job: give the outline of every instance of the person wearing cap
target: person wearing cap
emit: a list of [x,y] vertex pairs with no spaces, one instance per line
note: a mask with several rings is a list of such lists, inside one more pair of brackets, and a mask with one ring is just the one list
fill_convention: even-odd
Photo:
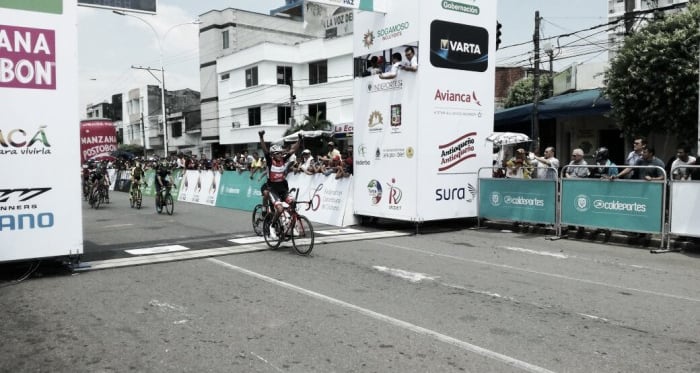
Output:
[[313,166],[314,159],[309,149],[305,149],[302,153],[302,159],[300,163],[299,164],[299,172],[303,172],[310,175],[314,173]]
[[340,156],[341,154],[340,152],[335,146],[334,142],[330,141],[328,144],[329,150],[326,157],[326,160],[330,162],[331,161],[337,156],[341,157]]
[[527,152],[522,148],[518,148],[515,153],[515,156],[506,162],[506,166],[507,170],[506,175],[507,178],[513,178],[530,179],[532,171],[532,166],[529,161]]
[[574,167],[577,166],[587,166],[587,162],[583,159],[584,153],[582,149],[578,148],[572,151],[571,160],[569,164],[570,167],[567,167],[564,177],[569,178],[587,178],[590,174],[589,168],[585,167]]

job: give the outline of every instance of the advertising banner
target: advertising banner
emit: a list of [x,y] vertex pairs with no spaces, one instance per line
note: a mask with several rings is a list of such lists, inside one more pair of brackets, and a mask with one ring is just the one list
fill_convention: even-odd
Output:
[[225,171],[221,176],[216,202],[216,206],[247,211],[252,211],[256,205],[262,202],[262,195],[260,188],[263,183],[255,178],[251,180],[249,172],[240,173],[233,171]]
[[291,173],[288,177],[290,188],[299,188],[298,201],[312,201],[313,205],[312,209],[306,210],[307,205],[300,205],[300,214],[307,216],[311,221],[338,226],[345,226],[353,224],[352,220],[345,222],[346,210],[349,206],[352,178],[344,178],[336,179],[334,175],[327,176],[322,174],[307,175],[303,174],[292,175]]
[[609,181],[578,179],[562,179],[561,213],[561,224],[611,229],[616,230],[649,233],[659,233],[662,231],[664,182],[640,181]]
[[700,198],[689,198],[689,196],[700,196],[700,182],[696,181],[673,181],[671,184],[671,193],[670,206],[671,216],[670,233],[688,236],[700,237]]
[[177,195],[179,201],[196,203],[214,206],[216,205],[217,193],[218,186],[220,185],[221,173],[209,170],[186,170],[183,175],[180,185],[180,189]]
[[[354,128],[354,160],[353,207],[355,214],[413,221],[423,221],[477,216],[476,190],[478,169],[492,164],[492,146],[486,146],[486,139],[493,131],[495,60],[495,36],[488,31],[496,28],[496,2],[480,2],[476,5],[466,5],[448,1],[393,1],[386,15],[356,11],[354,50],[357,66],[368,64],[367,73],[354,77],[354,111],[356,120]],[[388,62],[377,68],[372,59]],[[390,60],[400,68],[394,69]]]
[[77,19],[75,1],[47,0],[42,2],[26,1],[0,2],[0,100],[4,109],[0,126],[0,166],[5,176],[0,183],[0,261],[7,261],[83,254],[81,195],[79,120],[78,116],[77,65]]
[[112,153],[117,150],[117,145],[116,128],[111,120],[103,119],[89,119],[80,121],[80,141],[81,145],[80,150],[83,163],[89,160],[99,160],[107,158],[112,158]]
[[556,223],[556,206],[557,184],[556,180],[494,179],[479,179],[479,216],[486,219],[517,221],[533,223],[552,224]]

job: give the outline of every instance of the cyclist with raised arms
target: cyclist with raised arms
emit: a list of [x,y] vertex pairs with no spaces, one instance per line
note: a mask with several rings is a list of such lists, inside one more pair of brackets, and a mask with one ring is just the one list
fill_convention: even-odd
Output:
[[300,147],[302,138],[301,133],[295,145],[294,143],[289,150],[285,150],[281,145],[273,144],[269,149],[264,140],[265,130],[258,132],[261,146],[266,160],[268,173],[267,187],[263,188],[263,199],[268,198],[273,204],[275,208],[275,214],[272,221],[275,222],[283,210],[282,201],[291,202],[288,200],[289,186],[286,178],[288,171],[288,160]]

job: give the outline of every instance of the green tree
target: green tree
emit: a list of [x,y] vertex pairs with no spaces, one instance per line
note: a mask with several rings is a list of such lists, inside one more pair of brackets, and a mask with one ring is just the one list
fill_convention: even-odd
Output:
[[[504,107],[507,108],[527,104],[533,102],[533,87],[534,77],[529,77],[520,80],[517,82],[509,89],[508,94],[504,103]],[[539,85],[540,95],[540,100],[550,97],[551,88],[551,80],[548,74],[546,72],[544,75],[540,75]]]
[[605,91],[612,104],[612,114],[621,130],[630,137],[637,136],[646,136],[653,132],[675,135],[680,139],[697,138],[698,98],[698,57],[700,38],[700,5],[695,1],[687,10],[652,22],[642,29],[626,37],[622,46],[612,62],[607,75],[607,87]]

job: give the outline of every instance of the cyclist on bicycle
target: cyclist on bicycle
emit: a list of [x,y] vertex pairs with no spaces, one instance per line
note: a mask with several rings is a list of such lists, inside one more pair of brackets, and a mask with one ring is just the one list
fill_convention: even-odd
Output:
[[141,179],[144,173],[144,171],[140,162],[141,161],[136,161],[135,166],[131,169],[130,174],[131,178],[130,195],[131,197],[135,191],[135,189],[138,189],[140,184]]
[[258,131],[261,147],[264,153],[267,165],[268,174],[267,187],[261,188],[263,193],[263,198],[272,202],[275,208],[275,214],[272,221],[275,222],[283,210],[282,200],[288,203],[292,201],[288,195],[289,191],[289,186],[286,177],[288,170],[288,160],[297,150],[300,147],[302,138],[301,133],[295,145],[294,143],[289,150],[285,150],[281,145],[274,144],[268,149],[267,145],[264,140],[265,131]]
[[99,165],[91,172],[89,180],[91,185],[91,189],[90,193],[93,194],[99,187],[103,187],[105,196],[105,202],[108,203],[108,198],[109,180],[106,165]]
[[156,199],[160,204],[161,191],[164,187],[168,187],[171,183],[172,180],[171,173],[166,160],[162,160],[158,165],[156,171],[155,180],[156,178],[155,188],[156,186]]

